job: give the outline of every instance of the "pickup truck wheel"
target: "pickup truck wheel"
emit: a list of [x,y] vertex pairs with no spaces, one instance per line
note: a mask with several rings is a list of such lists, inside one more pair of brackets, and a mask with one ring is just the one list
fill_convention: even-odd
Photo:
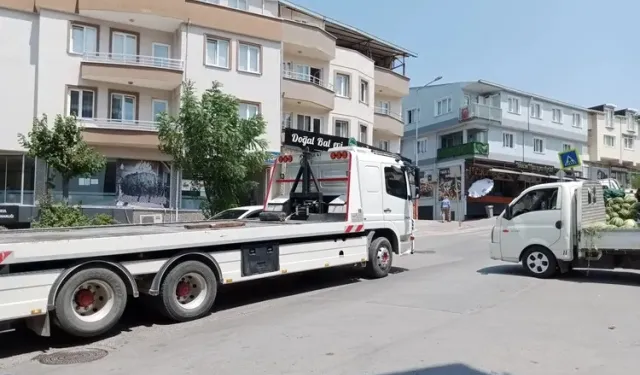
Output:
[[529,274],[537,278],[552,278],[557,272],[558,265],[556,259],[552,252],[545,248],[541,247],[534,247],[527,250],[522,257],[522,264]]
[[161,311],[169,319],[179,322],[197,319],[209,313],[215,301],[217,293],[217,280],[215,274],[209,267],[202,263],[197,261],[187,261],[172,268],[165,277],[161,285],[160,291]]
[[379,237],[372,241],[369,247],[369,261],[367,262],[366,271],[367,275],[372,278],[382,278],[387,276],[391,270],[393,258],[393,250],[391,244],[387,238],[383,237]]
[[55,321],[60,328],[71,335],[81,337],[91,337],[100,335],[110,330],[118,321],[124,312],[127,301],[127,292],[125,282],[114,272],[103,268],[88,268],[80,271],[72,275],[62,286],[55,299]]

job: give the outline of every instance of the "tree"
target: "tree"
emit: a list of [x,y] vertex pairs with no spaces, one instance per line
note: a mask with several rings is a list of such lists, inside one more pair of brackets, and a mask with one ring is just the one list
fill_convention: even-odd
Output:
[[20,144],[28,150],[28,155],[44,160],[49,168],[52,168],[60,174],[62,181],[62,190],[64,202],[68,201],[69,191],[69,181],[74,177],[88,177],[105,167],[105,158],[86,144],[82,137],[80,128],[75,117],[57,115],[52,130],[48,126],[48,117],[44,114],[42,119],[34,119],[33,127],[26,137],[23,133],[18,135]]
[[205,215],[209,217],[218,212],[238,205],[240,198],[245,196],[256,184],[250,177],[262,169],[267,158],[266,148],[268,143],[261,137],[265,132],[266,124],[261,115],[246,119],[239,117],[237,98],[221,92],[221,86],[217,81],[198,98],[195,93],[193,82],[188,81],[183,84],[181,106],[178,116],[170,116],[165,113],[159,119],[159,128],[160,150],[172,157],[177,167],[203,185],[207,197],[201,206]]

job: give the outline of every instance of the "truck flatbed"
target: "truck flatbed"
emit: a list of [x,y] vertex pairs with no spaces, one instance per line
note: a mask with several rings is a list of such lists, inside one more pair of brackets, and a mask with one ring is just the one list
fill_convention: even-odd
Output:
[[193,248],[257,242],[280,241],[289,239],[332,236],[364,230],[364,225],[355,226],[342,222],[317,222],[297,221],[279,222],[239,220],[238,221],[181,223],[169,224],[125,225],[97,227],[10,231],[0,234],[0,246],[2,250],[11,253],[4,258],[3,264],[58,260],[74,258],[89,258],[175,249],[180,248]]

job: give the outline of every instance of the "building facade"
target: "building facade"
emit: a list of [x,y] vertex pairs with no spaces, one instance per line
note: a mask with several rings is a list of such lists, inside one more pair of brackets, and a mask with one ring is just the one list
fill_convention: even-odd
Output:
[[640,152],[636,144],[638,129],[637,117],[639,113],[634,109],[625,109],[617,110],[614,104],[604,104],[590,108],[589,120],[589,149],[587,163],[590,178],[599,179],[614,178],[623,186],[627,188],[631,187],[631,177],[639,172]]
[[[71,181],[70,200],[86,207],[105,208],[131,207],[162,212],[199,208],[200,192],[192,191],[189,176],[184,176],[173,166],[170,157],[158,151],[157,116],[163,112],[178,114],[182,83],[191,79],[200,93],[217,80],[224,91],[238,98],[240,115],[249,117],[261,113],[268,125],[265,136],[271,153],[280,153],[282,126],[352,137],[369,144],[379,143],[398,149],[402,134],[401,99],[409,90],[409,78],[393,71],[404,67],[400,62],[412,53],[376,39],[366,48],[355,49],[344,47],[354,39],[371,36],[285,2],[256,0],[166,0],[126,2],[118,0],[0,0],[0,24],[13,35],[0,41],[4,47],[0,54],[6,68],[0,74],[7,88],[3,105],[5,125],[0,128],[0,204],[33,205],[48,183],[54,195],[61,195],[61,182],[42,162],[26,157],[18,141],[18,134],[28,134],[34,118],[47,115],[51,125],[56,115],[76,115],[83,128],[83,139],[108,158],[106,169],[90,178],[76,178]],[[269,171],[267,164],[265,174],[255,177],[264,185]],[[22,221],[32,213],[27,210],[18,215]]]
[[[574,149],[581,155],[587,155],[588,109],[481,80],[474,82],[462,82],[414,88],[402,104],[405,110],[405,134],[403,140],[402,155],[414,159],[417,151],[419,165],[424,174],[423,192],[419,210],[420,218],[430,219],[441,215],[439,202],[446,193],[452,202],[453,216],[475,217],[485,215],[485,206],[492,205],[496,214],[526,187],[533,184],[561,179],[558,152]],[[487,196],[475,199],[466,194],[473,181],[483,178],[491,178],[495,185],[493,191]],[[584,171],[579,167],[574,174],[580,177]]]

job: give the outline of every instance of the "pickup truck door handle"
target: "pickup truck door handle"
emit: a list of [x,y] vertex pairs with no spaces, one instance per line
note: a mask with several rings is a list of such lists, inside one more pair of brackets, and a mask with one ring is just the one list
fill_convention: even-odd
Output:
[[558,229],[561,229],[562,227],[562,221],[558,221],[555,223],[555,227]]
[[385,208],[384,211],[385,213],[389,213],[393,211],[392,210],[388,208]]

